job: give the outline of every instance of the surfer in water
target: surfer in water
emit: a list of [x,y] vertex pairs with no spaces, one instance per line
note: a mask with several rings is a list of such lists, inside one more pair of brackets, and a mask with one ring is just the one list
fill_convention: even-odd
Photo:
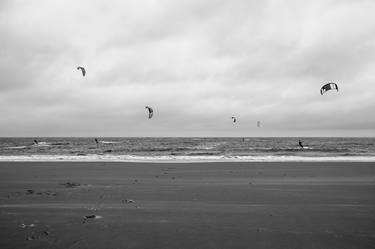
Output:
[[34,145],[38,145],[38,141],[34,139]]
[[100,142],[96,139],[98,138],[93,139],[95,140],[96,144],[98,144]]
[[301,140],[299,140],[299,145],[303,150],[304,148],[304,147]]

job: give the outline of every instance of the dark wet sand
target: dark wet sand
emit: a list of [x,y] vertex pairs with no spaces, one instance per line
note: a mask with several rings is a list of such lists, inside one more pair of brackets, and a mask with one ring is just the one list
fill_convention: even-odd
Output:
[[[161,163],[123,163],[21,162],[0,162],[0,248],[144,248],[213,248],[280,248],[284,249],[321,248],[333,249],[358,248],[375,248],[375,163],[203,163],[183,164]],[[83,219],[84,215],[98,215],[100,219]]]

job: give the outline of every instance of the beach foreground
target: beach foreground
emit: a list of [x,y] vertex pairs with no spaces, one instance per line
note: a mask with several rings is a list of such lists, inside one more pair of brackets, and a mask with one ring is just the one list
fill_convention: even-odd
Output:
[[350,162],[310,163],[306,162],[270,163],[165,163],[53,162],[0,162],[0,248],[212,248],[291,248],[375,248],[375,163]]

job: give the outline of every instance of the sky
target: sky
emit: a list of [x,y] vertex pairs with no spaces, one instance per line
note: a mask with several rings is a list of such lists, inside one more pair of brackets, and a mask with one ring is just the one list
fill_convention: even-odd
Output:
[[[0,5],[0,137],[21,136],[33,137],[44,136],[240,136],[375,136],[375,0],[231,0],[125,0],[83,0],[79,1],[67,0],[1,0]],[[321,96],[320,87],[329,82],[337,82],[340,92],[332,90]],[[148,119],[146,105],[154,108],[154,118]],[[84,78],[76,66],[86,67],[87,74]],[[232,115],[237,117],[236,124],[231,121]]]

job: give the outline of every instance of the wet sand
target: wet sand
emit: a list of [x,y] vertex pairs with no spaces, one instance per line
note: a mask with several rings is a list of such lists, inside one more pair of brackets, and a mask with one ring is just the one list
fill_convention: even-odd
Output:
[[284,248],[292,249],[311,248],[375,248],[375,163],[332,162],[328,163],[190,163],[116,163],[100,162],[94,163],[74,162],[0,162],[0,248],[154,248]]

